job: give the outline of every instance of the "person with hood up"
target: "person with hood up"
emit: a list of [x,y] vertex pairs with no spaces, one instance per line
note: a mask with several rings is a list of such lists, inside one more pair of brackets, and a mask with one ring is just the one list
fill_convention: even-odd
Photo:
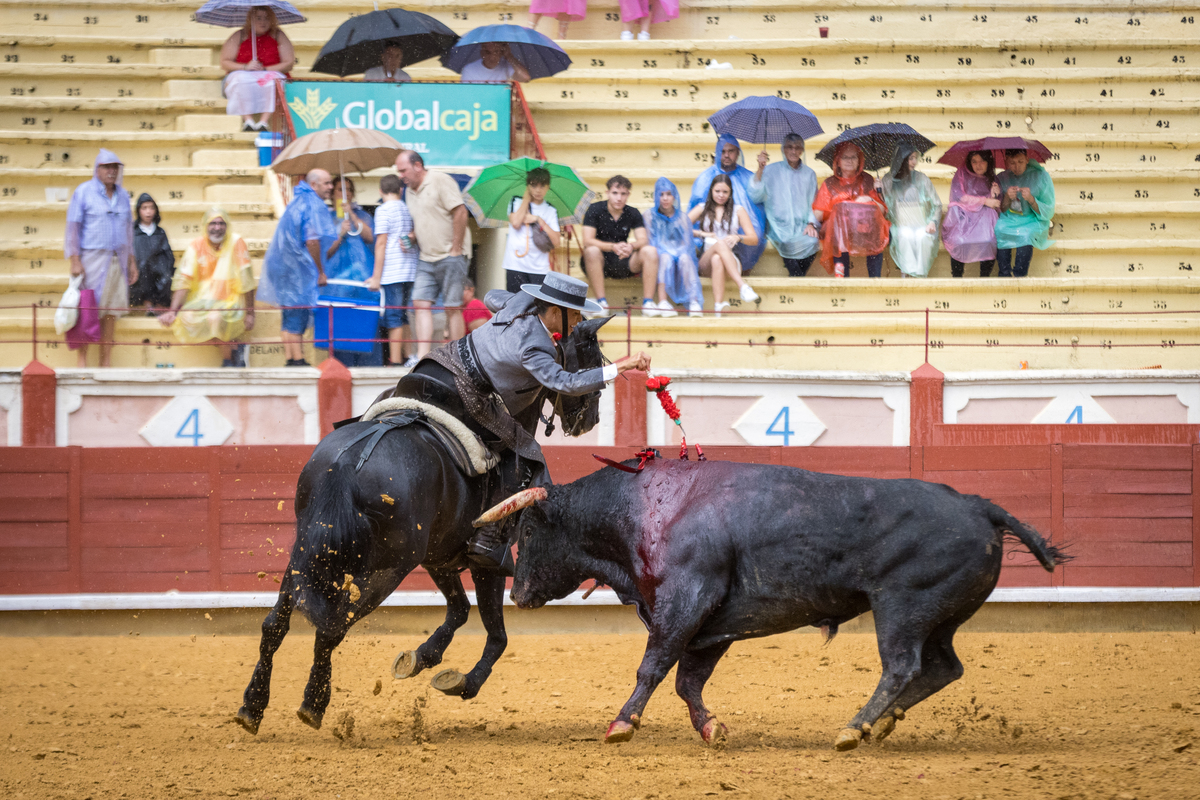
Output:
[[138,280],[129,287],[129,302],[131,307],[167,308],[171,301],[171,287],[175,261],[174,254],[164,229],[160,227],[161,217],[157,204],[149,193],[142,193],[138,199],[136,208],[137,222],[133,231],[133,249],[138,268]]
[[[996,227],[996,241],[999,277],[1027,277],[1033,248],[1046,249],[1054,242],[1049,237],[1049,228],[1055,209],[1055,191],[1049,174],[1039,163],[1030,160],[1025,149],[1010,149],[1005,152],[1006,170],[996,177],[1001,193],[1001,211]],[[1016,250],[1015,265],[1012,257]]]
[[679,191],[667,177],[659,177],[654,188],[654,206],[643,212],[645,227],[649,234],[649,244],[657,250],[659,261],[658,281],[674,304],[689,306],[689,317],[702,317],[703,293],[694,256],[695,245],[691,222],[681,205]]
[[282,308],[281,331],[288,366],[309,366],[303,355],[303,335],[311,323],[318,295],[318,286],[325,285],[326,277],[322,255],[322,239],[337,236],[331,213],[325,204],[334,189],[330,173],[314,168],[296,188],[292,199],[278,223],[265,257],[258,294],[265,302]]
[[884,204],[871,175],[864,173],[865,158],[862,149],[853,142],[845,142],[836,149],[833,160],[834,174],[822,183],[813,205],[814,217],[822,223],[821,262],[827,273],[844,278],[851,270],[851,255],[866,255],[869,277],[880,277],[882,272],[883,252],[888,243],[889,224],[884,215]]
[[743,273],[752,271],[766,246],[766,214],[762,205],[753,201],[750,196],[750,187],[754,173],[741,165],[742,153],[736,138],[729,134],[722,134],[717,140],[713,165],[703,171],[693,184],[689,201],[688,211],[706,202],[713,179],[718,174],[725,174],[730,178],[734,194],[733,201],[749,213],[757,238],[757,245],[738,244],[733,251],[741,265]]
[[758,169],[750,183],[749,196],[753,202],[763,204],[768,222],[768,237],[782,258],[789,275],[793,277],[805,277],[820,246],[816,220],[812,208],[818,186],[815,171],[803,164],[804,140],[799,134],[789,133],[784,138],[781,148],[785,160],[776,164],[768,164],[769,157],[765,150],[758,155]]
[[235,366],[232,342],[245,332],[253,329],[255,322],[254,299],[256,284],[246,243],[240,235],[229,231],[228,216],[219,206],[206,211],[202,221],[204,234],[191,242],[184,251],[182,262],[174,275],[170,308],[159,317],[160,324],[171,327],[178,340],[187,343],[212,343],[221,350],[224,367]]
[[995,228],[1001,203],[999,199],[1000,190],[995,180],[994,156],[992,150],[970,151],[952,179],[949,206],[942,227],[942,240],[951,258],[951,275],[961,279],[966,263],[979,261],[980,277],[990,277],[996,259],[996,241]]
[[[71,276],[84,275],[82,288],[93,290],[98,300],[101,320],[99,340],[100,346],[99,366],[110,367],[116,317],[127,314],[129,293],[128,286],[139,278],[133,248],[133,226],[130,198],[122,183],[124,165],[112,151],[101,149],[95,161],[93,178],[79,185],[73,193],[67,213],[64,254],[69,261]],[[71,349],[79,349],[79,366],[87,367],[88,343],[78,344],[72,340]]]
[[[371,214],[356,203],[356,190],[352,178],[334,176],[335,194],[340,196],[340,205],[345,217],[340,219],[333,211],[332,223],[337,233],[336,237],[325,237],[321,243],[325,250],[327,283],[320,294],[325,297],[345,297],[360,303],[378,304],[379,294],[365,286],[351,286],[331,282],[337,280],[353,281],[364,284],[372,278],[375,270],[374,221]],[[335,348],[332,355],[346,366],[383,366],[382,344],[376,340],[370,351],[355,351]]]
[[922,153],[911,145],[903,143],[897,146],[890,171],[880,180],[890,226],[890,251],[893,261],[904,275],[910,277],[926,277],[938,253],[938,228],[941,217],[941,202],[929,178],[916,169]]

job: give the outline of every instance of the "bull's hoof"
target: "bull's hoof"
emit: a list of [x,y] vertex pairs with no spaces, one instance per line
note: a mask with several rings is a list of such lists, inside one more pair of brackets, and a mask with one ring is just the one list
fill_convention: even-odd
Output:
[[419,671],[417,667],[417,655],[415,651],[410,650],[399,653],[393,662],[392,667],[392,674],[394,679],[401,680],[411,677]]
[[878,719],[872,729],[870,736],[872,741],[877,742],[884,740],[895,730],[896,718],[890,713]]
[[262,718],[262,714],[256,715],[252,714],[244,705],[237,713],[234,719],[243,728],[252,735],[257,735]]
[[431,686],[438,691],[451,696],[458,696],[462,694],[466,686],[466,676],[454,669],[446,669],[437,673],[431,681]]
[[620,720],[615,720],[610,725],[606,733],[605,738],[606,743],[617,743],[626,742],[632,739],[634,735],[636,727],[633,723]]
[[298,718],[305,724],[316,730],[320,730],[322,725],[323,718],[323,714],[302,705],[297,711]]
[[841,731],[835,741],[834,746],[835,750],[840,751],[848,751],[858,747],[863,737],[863,731],[853,728],[846,728]]
[[720,749],[724,748],[727,742],[727,728],[724,724],[719,722],[716,718],[712,718],[705,723],[700,732],[701,737],[706,744],[716,749]]

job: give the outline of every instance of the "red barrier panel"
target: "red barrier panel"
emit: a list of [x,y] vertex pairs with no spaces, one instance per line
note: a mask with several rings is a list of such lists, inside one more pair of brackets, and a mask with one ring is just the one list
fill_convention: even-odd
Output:
[[[216,591],[273,591],[285,568],[294,536],[293,504],[297,477],[313,450],[309,445],[191,448],[0,448],[0,593]],[[845,447],[811,448],[712,447],[706,451],[710,459],[786,465],[839,474],[886,478],[921,476],[990,499],[1056,541],[1065,542],[1076,559],[1049,575],[1021,547],[1007,545],[1001,586],[1199,586],[1193,560],[1200,537],[1200,446],[1039,444],[1013,446]],[[552,473],[559,482],[568,482],[602,467],[585,447],[546,447]],[[429,576],[418,570],[401,585],[405,589],[433,589]],[[609,459],[629,459],[631,448],[595,448]]]

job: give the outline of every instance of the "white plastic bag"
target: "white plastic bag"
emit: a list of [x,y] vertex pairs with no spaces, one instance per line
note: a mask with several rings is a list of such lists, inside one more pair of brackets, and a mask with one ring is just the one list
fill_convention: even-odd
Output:
[[78,319],[78,309],[81,297],[81,291],[83,279],[83,273],[71,277],[68,288],[63,294],[54,316],[55,331],[60,335],[64,334],[69,330],[74,327]]

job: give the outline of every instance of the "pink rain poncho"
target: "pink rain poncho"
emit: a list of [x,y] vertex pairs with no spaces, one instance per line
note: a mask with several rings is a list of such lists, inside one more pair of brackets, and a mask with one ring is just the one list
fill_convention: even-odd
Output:
[[969,161],[958,169],[952,181],[950,193],[950,204],[942,225],[942,240],[951,257],[963,264],[996,259],[995,227],[999,211],[983,204],[991,197],[992,181],[971,171]]
[[531,0],[530,7],[530,13],[535,15],[556,16],[562,15],[571,20],[582,20],[586,17],[587,9],[587,0]]
[[652,14],[651,23],[658,23],[679,18],[679,0],[620,0],[621,22],[634,22]]

